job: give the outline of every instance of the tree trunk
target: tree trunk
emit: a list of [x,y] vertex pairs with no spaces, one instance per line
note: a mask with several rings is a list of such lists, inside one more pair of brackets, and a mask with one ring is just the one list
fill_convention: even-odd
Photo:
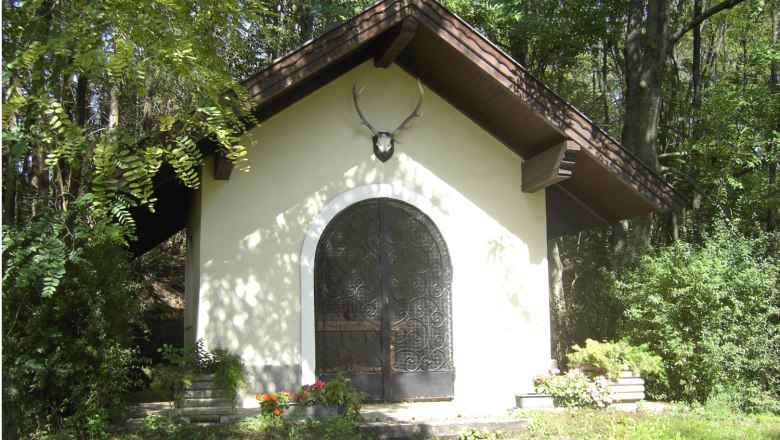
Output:
[[609,96],[610,98],[608,79],[608,43],[606,40],[603,42],[604,46],[601,55],[601,70],[600,75],[603,111],[604,115],[604,125],[608,128],[610,124],[609,103]]
[[644,0],[631,0],[629,4],[624,60],[625,66],[626,89],[624,94],[625,108],[625,116],[621,139],[622,145],[630,151],[635,152],[635,146],[632,139],[636,136],[634,128],[638,125],[639,110],[639,86],[641,71],[643,51],[643,44],[641,31],[643,18]]
[[[706,19],[719,12],[732,8],[745,0],[725,0],[700,13],[694,15],[691,21],[682,26],[674,32],[670,31],[669,2],[660,0],[651,0],[646,3],[642,0],[630,0],[628,5],[625,60],[626,72],[626,86],[625,95],[626,111],[621,138],[624,147],[633,153],[649,167],[656,172],[659,168],[657,151],[658,131],[662,107],[662,83],[664,66],[672,48],[683,35],[699,26]],[[638,253],[643,245],[649,241],[649,235],[651,220],[647,219],[635,221],[631,248],[633,254]],[[644,34],[641,32],[644,17]]]
[[[769,162],[768,169],[768,181],[770,190],[773,190],[777,184],[778,162],[779,158],[773,156],[780,156],[780,146],[775,142],[768,145],[768,158]],[[771,4],[771,46],[773,50],[777,50],[778,34],[778,0],[773,0]],[[770,65],[770,89],[776,100],[780,100],[780,84],[778,76],[778,62],[773,58]],[[770,205],[768,208],[766,230],[771,233],[775,230],[777,223],[777,213],[778,207]],[[776,133],[780,133],[780,121],[776,121],[774,129]]]
[[16,207],[17,165],[17,161],[12,158],[9,150],[7,155],[3,155],[3,162],[5,165],[5,169],[3,172],[3,202],[2,223],[6,225],[14,225],[16,216]]
[[548,257],[550,284],[551,335],[552,339],[551,344],[552,354],[553,358],[557,360],[560,366],[564,363],[566,353],[566,349],[570,343],[569,333],[567,327],[565,298],[563,286],[563,266],[559,249],[559,238],[548,240]]
[[[662,89],[662,75],[669,48],[669,14],[667,1],[650,1],[647,6],[647,14],[644,37],[638,48],[635,40],[640,38],[639,28],[632,29],[627,39],[627,47],[631,46],[626,57],[627,67],[627,103],[632,103],[632,107],[628,109],[622,133],[623,145],[631,151],[648,166],[655,171],[659,168],[656,147],[658,135],[658,124],[661,113]],[[638,12],[632,10],[628,21],[632,22],[639,13],[641,17],[642,7]],[[630,7],[637,8],[642,2],[633,0]]]
[[[701,32],[701,25],[697,24],[693,29],[692,65],[691,80],[692,91],[691,110],[691,114],[692,128],[691,132],[693,141],[700,137],[701,125],[698,120],[701,108],[702,98],[701,69],[701,45],[702,41]],[[695,0],[694,5],[694,16],[700,15],[702,11],[702,7],[701,0]]]
[[[89,81],[85,75],[80,75],[77,81],[75,107],[75,113],[76,123],[82,127],[86,127],[88,123],[90,114],[89,103]],[[70,195],[73,200],[77,199],[80,195],[84,177],[88,168],[88,164],[91,163],[91,154],[85,151],[82,159],[82,163],[73,166],[70,180],[69,189]],[[90,150],[89,145],[84,148]]]

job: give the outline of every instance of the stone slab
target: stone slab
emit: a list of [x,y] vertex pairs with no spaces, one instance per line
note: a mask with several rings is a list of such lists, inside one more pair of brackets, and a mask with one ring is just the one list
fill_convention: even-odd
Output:
[[530,424],[530,420],[521,419],[510,421],[490,421],[482,420],[460,421],[423,422],[409,423],[376,423],[360,425],[359,432],[372,438],[385,440],[434,437],[439,438],[457,438],[470,430],[476,430],[483,434],[488,434],[500,431],[505,433],[520,432],[527,430]]

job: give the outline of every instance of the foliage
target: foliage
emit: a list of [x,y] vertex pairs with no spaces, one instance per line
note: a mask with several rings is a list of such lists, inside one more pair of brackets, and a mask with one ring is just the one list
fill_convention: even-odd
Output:
[[330,403],[347,406],[350,411],[356,415],[358,414],[361,407],[363,398],[362,394],[350,385],[349,386],[350,379],[345,376],[343,372],[338,372],[334,378],[326,383],[323,391],[326,404]]
[[212,384],[219,389],[227,390],[230,394],[231,405],[235,406],[239,390],[248,386],[250,382],[250,377],[240,356],[218,346],[208,352],[204,347],[203,339],[198,339],[194,345],[180,348],[165,344],[159,349],[166,363],[159,364],[147,369],[147,373],[152,380],[151,388],[156,391],[172,395],[178,408],[183,404],[183,394],[185,387],[191,385],[198,375],[207,374],[213,374]]
[[350,379],[340,372],[331,381],[325,382],[319,380],[310,385],[304,385],[295,393],[291,394],[285,391],[257,394],[256,398],[260,404],[261,414],[265,416],[280,416],[291,403],[298,403],[306,405],[312,405],[319,402],[330,404],[346,406],[348,418],[355,419],[359,417],[359,411],[362,405],[362,394],[357,390],[349,385]]
[[780,433],[780,417],[772,416],[748,416],[732,413],[730,417],[714,418],[696,408],[665,406],[662,413],[640,410],[634,413],[611,411],[582,410],[574,412],[546,412],[538,411],[526,416],[532,419],[531,431],[528,436],[522,435],[516,438],[571,438],[648,439],[713,439],[734,438],[769,439],[776,438]]
[[220,440],[224,439],[245,440],[249,439],[264,440],[320,440],[324,439],[343,440],[368,440],[368,438],[358,433],[356,424],[349,420],[343,418],[324,421],[311,420],[290,422],[279,418],[262,417],[242,420],[236,423],[224,424],[212,426],[198,426],[190,424],[176,424],[170,417],[160,416],[146,418],[144,427],[137,431],[111,435],[111,439],[144,440],[172,440],[176,439],[187,440]]
[[216,388],[228,390],[230,394],[229,398],[234,408],[236,404],[238,395],[238,390],[249,388],[251,377],[246,368],[242,357],[217,345],[210,353],[212,357],[213,365],[212,369],[214,376],[213,383]]
[[624,331],[632,340],[644,342],[664,359],[667,382],[651,381],[649,391],[653,397],[679,400],[704,402],[713,396],[718,386],[741,385],[743,391],[764,390],[780,399],[780,370],[777,362],[780,344],[780,263],[775,256],[766,253],[768,241],[746,239],[729,227],[719,226],[708,237],[702,246],[681,241],[656,251],[644,258],[636,269],[628,273],[624,281],[619,284],[620,294],[625,296],[627,305]]
[[[665,404],[661,413],[641,409],[633,413],[585,409],[564,412],[536,411],[521,414],[522,418],[532,420],[528,430],[515,433],[504,433],[500,435],[483,434],[481,438],[526,439],[570,438],[575,439],[721,439],[725,438],[776,439],[780,434],[780,416],[735,414],[715,416],[706,408],[677,407]],[[320,422],[290,423],[277,419],[263,419],[258,423],[239,423],[208,427],[195,428],[190,425],[171,425],[172,431],[165,435],[144,429],[140,431],[113,435],[112,439],[140,440],[155,439],[194,439],[319,440],[326,437],[326,428],[337,421]],[[478,431],[469,429],[466,434],[480,439]],[[355,434],[347,433],[342,439],[362,438]]]
[[599,342],[587,338],[585,348],[575,344],[572,352],[567,355],[570,365],[582,366],[591,365],[595,367],[609,379],[616,380],[625,366],[629,366],[636,374],[656,374],[661,372],[663,368],[662,358],[648,351],[645,345],[639,346],[630,345],[626,341],[612,342]]
[[132,383],[129,374],[135,351],[132,345],[132,326],[138,324],[141,309],[132,297],[139,284],[131,275],[127,254],[117,244],[122,242],[122,231],[117,225],[104,221],[87,224],[73,223],[77,212],[56,213],[46,209],[22,227],[3,227],[3,302],[3,430],[5,434],[23,436],[57,431],[96,436],[103,432],[116,409],[121,409],[121,395]]
[[[37,186],[38,197],[31,208],[45,203],[65,211],[73,200],[83,199],[93,215],[115,217],[132,235],[134,223],[128,209],[139,203],[153,207],[152,179],[166,162],[189,187],[199,186],[197,171],[204,158],[196,143],[203,139],[211,140],[232,160],[241,160],[246,153],[235,134],[241,132],[250,102],[244,89],[233,80],[225,62],[213,54],[222,37],[214,31],[232,29],[234,16],[245,12],[244,1],[201,2],[167,1],[148,5],[126,0],[103,2],[72,0],[60,2],[3,2],[3,135],[5,171],[14,175],[3,182],[20,186],[19,193]],[[3,209],[12,217],[24,214],[18,199],[8,201]],[[24,174],[25,162],[36,164],[30,175]]]
[[255,396],[260,405],[261,415],[266,416],[281,416],[284,411],[291,404],[291,396],[289,392],[285,391],[278,391],[278,392],[258,394]]
[[344,439],[357,440],[361,440],[366,438],[358,433],[358,426],[349,419],[350,418],[337,418],[327,421],[325,427],[325,440],[340,440]]
[[291,398],[294,403],[298,403],[306,405],[310,405],[317,402],[323,402],[325,398],[324,393],[325,382],[318,380],[314,384],[308,385],[302,385],[297,392],[293,393]]
[[602,375],[591,378],[581,370],[576,368],[570,370],[565,374],[549,371],[547,375],[539,375],[534,378],[534,384],[536,392],[542,394],[548,394],[552,396],[557,406],[572,407],[591,407],[604,408],[614,400],[607,388],[608,380]]

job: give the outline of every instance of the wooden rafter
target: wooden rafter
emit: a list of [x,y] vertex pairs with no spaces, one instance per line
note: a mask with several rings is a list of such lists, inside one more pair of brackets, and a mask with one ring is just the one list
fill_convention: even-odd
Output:
[[579,145],[572,141],[565,141],[523,162],[522,167],[522,191],[532,193],[562,181],[571,177],[575,167],[576,154],[580,149]]
[[380,47],[379,51],[375,56],[374,66],[381,68],[387,68],[393,62],[409,43],[412,39],[417,31],[418,21],[412,17],[406,17],[398,28],[388,33]]

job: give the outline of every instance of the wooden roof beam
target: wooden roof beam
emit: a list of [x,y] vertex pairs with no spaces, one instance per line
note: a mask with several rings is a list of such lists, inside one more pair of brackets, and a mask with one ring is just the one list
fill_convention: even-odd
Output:
[[561,182],[557,187],[569,198],[586,212],[606,226],[612,225],[617,223],[618,219],[601,208],[569,182]]
[[375,67],[386,68],[390,66],[394,60],[398,57],[414,36],[417,30],[418,22],[414,17],[406,17],[398,27],[390,32],[383,40],[380,45],[374,61]]
[[220,150],[217,150],[214,156],[214,180],[229,180],[234,166],[234,162],[224,156]]
[[522,163],[522,192],[532,193],[558,183],[571,177],[574,170],[576,155],[580,151],[580,146],[573,141],[569,140],[546,150],[527,160]]

